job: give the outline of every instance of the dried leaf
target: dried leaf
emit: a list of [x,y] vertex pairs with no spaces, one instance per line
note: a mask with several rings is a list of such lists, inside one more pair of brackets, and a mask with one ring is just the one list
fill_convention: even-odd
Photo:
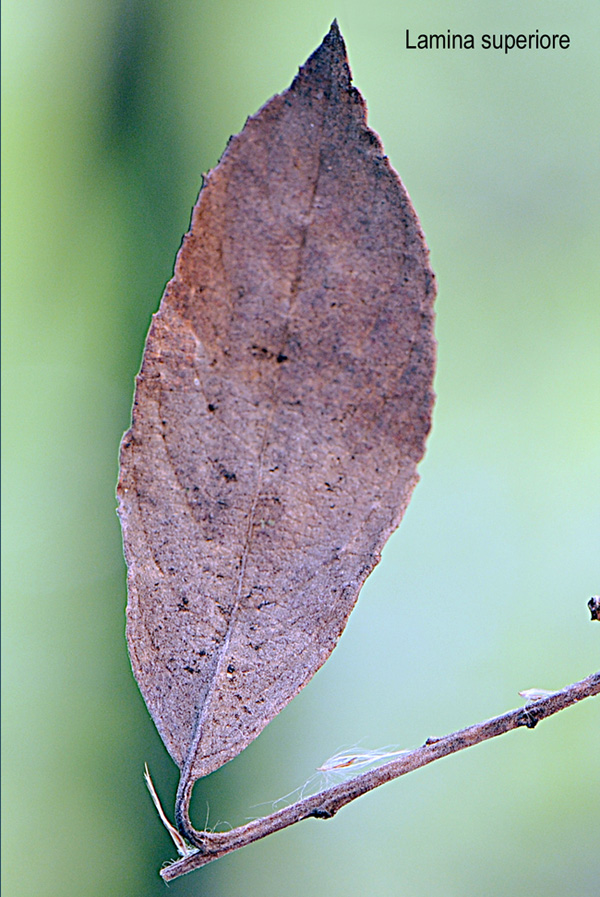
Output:
[[435,287],[423,234],[407,193],[386,158],[377,135],[367,127],[365,103],[351,83],[343,40],[336,23],[286,92],[271,99],[230,142],[217,167],[207,176],[158,313],[153,319],[137,384],[132,426],[122,442],[119,496],[128,572],[128,643],[135,676],[166,746],[191,781],[210,772],[238,754],[312,677],[334,648],[363,583],[378,561],[385,541],[399,523],[413,489],[430,425],[435,346],[432,330]]

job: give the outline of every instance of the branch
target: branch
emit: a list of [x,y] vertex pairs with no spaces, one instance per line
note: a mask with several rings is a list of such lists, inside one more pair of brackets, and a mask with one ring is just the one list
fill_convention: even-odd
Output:
[[256,841],[309,817],[328,819],[335,815],[339,809],[368,791],[450,754],[521,727],[533,728],[542,720],[586,698],[600,693],[600,671],[561,690],[514,710],[440,738],[428,738],[422,746],[394,760],[340,784],[326,789],[269,815],[227,832],[212,833],[188,830],[197,849],[181,859],[162,869],[160,874],[165,881],[169,881],[200,867],[232,851]]

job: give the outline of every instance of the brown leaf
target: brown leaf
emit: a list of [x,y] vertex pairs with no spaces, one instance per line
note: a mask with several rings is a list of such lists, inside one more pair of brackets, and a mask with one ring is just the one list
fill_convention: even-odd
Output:
[[230,142],[217,167],[207,176],[158,313],[153,319],[137,384],[132,426],[122,441],[119,497],[129,581],[128,642],[134,673],[167,749],[191,781],[210,772],[238,754],[311,678],[333,650],[363,583],[379,559],[383,545],[400,520],[411,495],[430,426],[435,347],[432,330],[435,287],[423,234],[407,193],[386,158],[377,135],[367,127],[365,103],[351,83],[343,40],[336,23],[285,93],[272,98]]

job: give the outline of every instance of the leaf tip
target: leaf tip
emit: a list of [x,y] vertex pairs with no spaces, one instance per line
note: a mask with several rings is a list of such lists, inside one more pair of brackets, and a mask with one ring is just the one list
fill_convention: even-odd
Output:
[[346,49],[345,42],[340,29],[337,18],[334,18],[332,22],[329,30],[322,43],[322,46],[328,44],[336,48],[339,48],[344,56],[346,55]]
[[298,89],[301,85],[312,84],[321,89],[323,85],[337,82],[341,88],[350,89],[352,79],[347,56],[346,46],[336,18],[334,19],[327,33],[321,43],[300,68],[298,74],[291,86],[291,90]]

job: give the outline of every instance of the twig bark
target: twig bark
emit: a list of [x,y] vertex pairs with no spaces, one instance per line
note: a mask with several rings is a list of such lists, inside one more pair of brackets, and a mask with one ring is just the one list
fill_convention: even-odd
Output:
[[342,807],[368,791],[450,754],[521,727],[534,728],[538,722],[583,699],[600,693],[600,671],[584,679],[548,696],[499,716],[474,725],[440,738],[428,738],[422,746],[394,760],[340,784],[326,789],[269,815],[227,832],[215,833],[187,830],[186,835],[190,836],[197,850],[161,870],[161,875],[165,881],[169,881],[200,867],[228,853],[309,817],[329,819]]

